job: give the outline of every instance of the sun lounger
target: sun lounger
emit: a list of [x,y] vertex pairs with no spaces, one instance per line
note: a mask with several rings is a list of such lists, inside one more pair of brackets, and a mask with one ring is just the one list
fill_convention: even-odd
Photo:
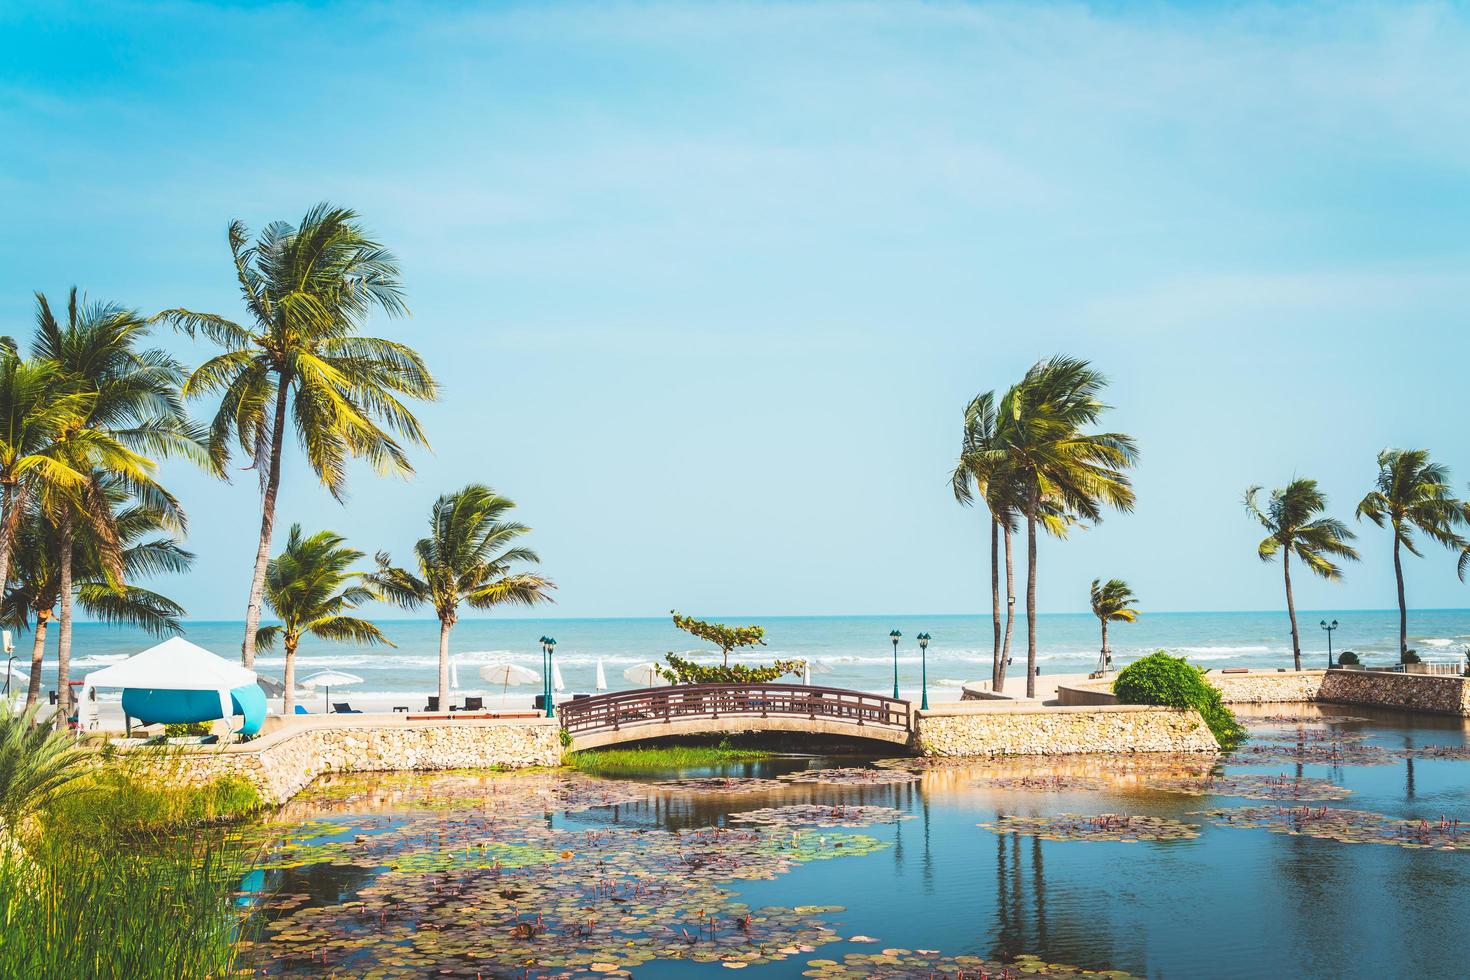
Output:
[[338,702],[332,704],[333,713],[344,714],[364,713],[361,710],[353,709],[348,702]]
[[294,714],[299,715],[308,715],[310,714],[309,710],[299,703],[294,706]]

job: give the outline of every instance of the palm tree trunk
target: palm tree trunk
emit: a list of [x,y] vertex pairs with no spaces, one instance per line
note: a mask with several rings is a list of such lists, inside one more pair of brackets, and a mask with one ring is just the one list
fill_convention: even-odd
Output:
[[1400,646],[1400,658],[1403,663],[1407,648],[1407,621],[1405,593],[1400,551],[1401,545],[1397,526],[1393,529],[1395,536],[1393,550],[1394,568],[1396,577],[1398,605],[1400,616],[1400,628],[1399,632]]
[[452,623],[447,619],[441,618],[441,626],[439,642],[438,680],[439,700],[440,711],[447,711],[450,699],[449,674],[449,640]]
[[999,545],[1000,527],[999,522],[992,517],[991,524],[990,557],[990,569],[992,600],[993,644],[992,689],[998,690],[1002,681],[1002,636],[999,563]]
[[1006,609],[1005,627],[998,683],[996,687],[996,692],[1002,692],[1005,682],[1005,677],[1010,658],[1011,642],[1013,633],[1015,601],[1014,590],[1013,546],[1013,535],[1010,528],[1005,528],[1003,532],[1005,563]]
[[1033,488],[1027,514],[1028,554],[1026,607],[1028,636],[1026,697],[1035,698],[1037,649],[1036,640],[1036,607],[1035,596],[1036,592],[1037,538],[1036,517],[1039,507],[1039,492]]
[[1108,621],[1106,617],[1099,617],[1101,628],[1101,643],[1102,669],[1105,674],[1107,669],[1109,658],[1108,631]]
[[70,713],[69,696],[69,675],[71,644],[73,591],[72,582],[72,569],[74,524],[70,506],[63,509],[59,527],[58,567],[59,572],[58,661],[58,705],[55,717],[57,730],[65,730]]
[[263,493],[261,528],[247,611],[245,634],[242,646],[242,663],[247,668],[253,668],[255,649],[255,636],[261,618],[264,583],[270,554],[274,519],[280,478],[280,470],[289,383],[289,377],[282,371],[278,376],[278,388],[272,430],[269,465],[266,483]]
[[14,482],[6,482],[0,497],[0,584],[8,583],[14,537],[21,515],[25,508],[27,496],[23,488],[18,491]]
[[294,712],[295,700],[294,696],[295,688],[295,658],[297,643],[290,639],[285,639],[284,644],[285,660],[283,678],[285,689],[283,700],[283,714],[288,717],[292,716]]
[[1290,622],[1294,663],[1295,670],[1300,671],[1302,667],[1301,654],[1297,619],[1294,608],[1294,601],[1289,566],[1290,551],[1283,551],[1283,566],[1286,597]]
[[37,611],[37,617],[26,703],[28,709],[37,703],[40,693],[45,643],[50,617],[50,610]]

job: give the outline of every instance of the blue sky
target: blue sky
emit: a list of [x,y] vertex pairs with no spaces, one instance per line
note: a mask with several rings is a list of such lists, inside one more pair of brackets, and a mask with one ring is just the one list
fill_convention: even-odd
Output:
[[[223,237],[228,220],[292,219],[323,198],[355,207],[402,261],[413,318],[372,327],[420,348],[446,387],[444,400],[423,410],[434,445],[409,483],[358,475],[345,508],[288,464],[281,519],[339,530],[364,550],[407,551],[437,494],[482,479],[519,501],[568,615],[958,612],[988,607],[984,521],[954,504],[946,487],[965,401],[1058,350],[1089,358],[1112,379],[1110,425],[1138,436],[1138,510],[1041,550],[1041,610],[1078,611],[1093,576],[1124,576],[1151,610],[1276,608],[1280,568],[1260,565],[1240,498],[1244,487],[1315,475],[1347,519],[1385,445],[1425,446],[1470,481],[1464,419],[1470,248],[1470,17],[1457,5],[1303,5],[598,3],[513,5],[8,4],[0,7],[0,330],[28,335],[34,289],[60,295],[70,285],[150,311],[174,305],[238,313]],[[168,475],[190,511],[197,572],[167,586],[199,619],[242,616],[259,505],[251,473],[226,486],[173,466]],[[1362,526],[1364,562],[1338,584],[1299,582],[1299,602],[1311,608],[1385,608],[1393,604],[1387,533]],[[1444,551],[1408,565],[1412,604],[1459,608],[1469,594]],[[164,340],[194,363],[208,352],[171,336]]]

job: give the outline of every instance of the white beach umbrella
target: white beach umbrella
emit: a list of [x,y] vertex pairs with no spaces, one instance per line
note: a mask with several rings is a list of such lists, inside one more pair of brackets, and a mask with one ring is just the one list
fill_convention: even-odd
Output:
[[553,663],[552,670],[553,690],[557,692],[561,692],[565,690],[566,686],[558,664]]
[[651,662],[646,662],[627,668],[622,675],[631,682],[641,687],[655,687],[665,685],[667,682],[658,671],[658,664]]
[[608,686],[603,663],[601,658],[598,658],[596,666],[596,671],[595,690],[600,691],[604,691],[608,690]]
[[344,686],[361,683],[363,679],[356,675],[336,670],[328,669],[316,673],[298,682],[299,686],[311,689],[322,688],[324,692],[324,703],[330,711],[330,687],[335,686]]
[[480,668],[480,676],[487,681],[502,684],[502,704],[505,699],[508,686],[535,683],[541,680],[540,674],[513,663],[499,663],[484,666]]

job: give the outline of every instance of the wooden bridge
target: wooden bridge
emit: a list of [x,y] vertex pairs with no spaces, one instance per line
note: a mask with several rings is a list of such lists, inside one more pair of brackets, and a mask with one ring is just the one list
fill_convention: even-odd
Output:
[[762,684],[754,685],[680,685],[616,692],[564,702],[556,706],[563,728],[572,737],[572,749],[580,750],[627,742],[690,734],[756,731],[795,732],[863,738],[907,746],[912,736],[911,705],[906,701],[847,689],[791,684]]

